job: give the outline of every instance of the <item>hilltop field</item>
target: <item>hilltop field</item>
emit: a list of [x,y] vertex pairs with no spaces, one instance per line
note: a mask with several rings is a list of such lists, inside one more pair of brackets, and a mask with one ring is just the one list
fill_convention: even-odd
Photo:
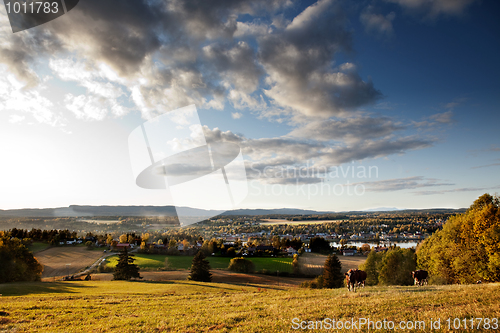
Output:
[[[331,325],[332,320],[360,324],[365,320],[364,325],[359,331],[366,332],[367,319],[378,325],[394,323],[398,327],[402,321],[405,327],[415,326],[420,329],[403,331],[440,332],[448,331],[448,324],[457,326],[470,325],[471,318],[498,318],[500,314],[500,284],[432,286],[420,287],[367,287],[355,293],[349,292],[344,288],[319,290],[248,284],[202,283],[186,281],[154,282],[96,281],[75,282],[8,283],[0,285],[0,332],[218,332],[298,332],[299,325],[320,328],[319,325]],[[486,321],[491,329],[496,321],[474,319],[475,332],[486,331]],[[430,322],[440,319],[441,329],[430,329]],[[393,330],[381,328],[378,332],[392,332]],[[334,331],[343,332],[353,331],[345,328]]]

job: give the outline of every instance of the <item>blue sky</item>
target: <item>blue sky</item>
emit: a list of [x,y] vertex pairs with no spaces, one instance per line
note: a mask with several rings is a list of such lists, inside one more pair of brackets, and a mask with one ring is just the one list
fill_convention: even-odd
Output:
[[[249,193],[239,208],[269,208],[290,207],[328,211],[360,210],[381,207],[413,208],[468,207],[480,194],[500,191],[500,136],[497,129],[500,118],[500,65],[497,58],[500,50],[500,5],[494,1],[464,0],[384,0],[356,1],[222,0],[211,2],[200,0],[146,1],[86,0],[60,18],[37,27],[13,34],[4,7],[0,8],[0,195],[0,209],[58,207],[74,204],[105,205],[168,205],[174,202],[170,191],[138,188],[129,156],[128,138],[132,130],[154,117],[192,104],[196,105],[206,141],[239,144],[245,162]],[[195,198],[181,202],[186,206],[210,209],[214,202]]]

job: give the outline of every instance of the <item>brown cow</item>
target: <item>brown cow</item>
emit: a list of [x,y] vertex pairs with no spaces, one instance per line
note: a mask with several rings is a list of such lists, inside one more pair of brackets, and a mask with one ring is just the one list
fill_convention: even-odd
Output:
[[350,269],[349,271],[345,273],[348,290],[351,291],[351,288],[355,293],[356,286],[362,284],[364,288],[366,278],[367,276],[366,272],[356,269]]
[[359,270],[358,271],[359,273],[358,286],[361,285],[362,285],[363,289],[365,286],[365,282],[367,277],[367,273],[365,271]]
[[428,272],[424,270],[418,270],[416,271],[412,271],[412,276],[414,280],[414,284],[417,285],[422,286],[425,284],[427,284]]

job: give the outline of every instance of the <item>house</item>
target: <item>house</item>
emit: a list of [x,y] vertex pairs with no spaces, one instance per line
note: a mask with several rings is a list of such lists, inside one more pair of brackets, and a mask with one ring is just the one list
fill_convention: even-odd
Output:
[[344,256],[355,256],[353,255],[357,253],[357,250],[344,250],[343,253]]
[[298,253],[298,251],[294,249],[294,248],[290,246],[291,247],[287,247],[286,249],[286,253],[287,251],[288,256],[293,256],[293,255]]
[[119,250],[123,250],[125,248],[129,249],[130,247],[131,249],[131,245],[128,243],[118,243],[114,246],[115,248],[115,249]]

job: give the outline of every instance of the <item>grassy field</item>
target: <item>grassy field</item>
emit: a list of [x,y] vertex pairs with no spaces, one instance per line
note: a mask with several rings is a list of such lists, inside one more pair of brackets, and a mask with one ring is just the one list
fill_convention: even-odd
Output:
[[[160,270],[165,269],[165,259],[168,258],[168,269],[190,269],[193,256],[171,256],[155,254],[134,254],[135,262],[142,270]],[[261,271],[265,269],[271,272],[274,272],[278,270],[281,272],[292,272],[292,258],[253,257],[255,258],[248,258],[254,263],[256,271]],[[227,257],[207,257],[212,269],[224,269],[228,268],[231,258]],[[118,256],[112,256],[106,259],[108,267],[113,267],[117,265]]]
[[[398,326],[401,321],[423,321],[425,328],[419,332],[448,332],[446,319],[459,318],[498,318],[500,314],[500,284],[411,287],[367,287],[356,293],[349,293],[345,288],[330,290],[316,290],[293,288],[286,289],[266,286],[247,286],[218,283],[199,283],[187,281],[165,282],[125,282],[121,281],[103,282],[88,281],[84,282],[34,283],[0,284],[1,301],[0,306],[0,331],[7,332],[229,332],[295,332],[296,323],[306,321],[305,325],[318,325],[319,320],[332,319],[360,323],[361,317],[374,322],[386,320]],[[440,319],[441,329],[431,330],[429,325],[431,319]],[[335,331],[348,332],[353,330],[340,329]],[[485,331],[482,326],[474,332]],[[376,332],[394,332],[382,329]],[[367,332],[365,325],[360,331]]]
[[85,246],[67,246],[63,247],[52,247],[41,252],[35,253],[35,256],[44,267],[42,278],[50,277],[61,276],[68,274],[74,274],[88,266],[89,266],[102,256],[103,252],[101,251],[89,251]]
[[51,246],[47,243],[41,242],[33,242],[31,246],[29,246],[29,250],[34,253],[39,252],[46,249],[50,247]]

